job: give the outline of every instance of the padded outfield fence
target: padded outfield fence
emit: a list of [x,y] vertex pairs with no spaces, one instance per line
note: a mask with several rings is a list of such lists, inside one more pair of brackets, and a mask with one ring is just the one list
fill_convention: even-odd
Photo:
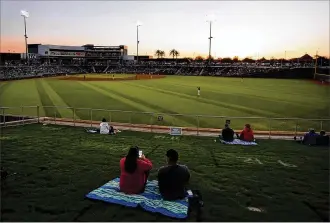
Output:
[[230,120],[232,128],[236,131],[241,130],[247,123],[251,124],[255,132],[262,135],[269,135],[270,138],[273,135],[300,135],[307,131],[309,128],[313,128],[317,131],[324,130],[330,133],[330,119],[314,119],[292,118],[247,117],[213,116],[209,115],[187,114],[174,114],[151,112],[143,112],[85,108],[80,108],[53,106],[23,106],[19,107],[0,107],[1,126],[13,125],[6,121],[10,117],[16,117],[20,124],[35,122],[39,122],[41,119],[54,124],[66,123],[66,125],[78,126],[82,124],[90,126],[97,126],[103,118],[104,118],[118,128],[127,129],[141,129],[152,132],[158,129],[167,132],[170,127],[182,127],[184,131],[188,131],[193,135],[199,135],[204,132],[218,133],[227,121],[225,120]]

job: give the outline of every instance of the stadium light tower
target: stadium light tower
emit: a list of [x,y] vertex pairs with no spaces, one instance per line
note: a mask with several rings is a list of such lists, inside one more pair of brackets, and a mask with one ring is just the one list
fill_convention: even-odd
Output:
[[21,10],[21,16],[23,17],[24,21],[24,31],[25,43],[26,57],[27,63],[29,63],[28,52],[27,37],[28,39],[26,29],[26,18],[30,17],[29,16],[29,12],[25,10]]
[[315,68],[314,73],[314,79],[316,79],[317,67],[318,51],[317,49],[315,57],[315,66],[314,70]]
[[212,23],[216,21],[215,19],[215,15],[211,14],[209,15],[207,15],[207,22],[209,22],[210,26],[209,33],[210,35],[208,39],[209,39],[209,65],[211,61],[211,42],[213,37],[212,36]]
[[137,21],[136,28],[137,26],[137,64],[139,60],[138,59],[139,53],[138,55],[139,41],[139,27],[143,25],[142,24],[140,21]]

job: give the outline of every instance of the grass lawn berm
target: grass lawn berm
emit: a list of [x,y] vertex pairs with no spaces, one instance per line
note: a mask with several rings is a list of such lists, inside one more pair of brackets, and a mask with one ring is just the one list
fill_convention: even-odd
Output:
[[[165,163],[166,149],[173,148],[179,151],[180,162],[188,166],[191,172],[190,188],[201,190],[205,204],[203,216],[203,221],[329,221],[329,148],[315,148],[301,145],[292,141],[270,140],[260,140],[257,147],[229,146],[214,142],[214,138],[189,136],[173,137],[168,135],[125,131],[115,136],[88,134],[81,128],[51,125],[32,124],[19,127],[1,128],[1,166],[8,170],[11,175],[1,183],[1,221],[175,221],[168,218],[135,209],[88,200],[84,195],[120,175],[119,160],[125,155],[131,145],[139,145],[155,166],[149,178],[156,179],[157,169]],[[259,208],[262,212],[252,211],[247,208]]]

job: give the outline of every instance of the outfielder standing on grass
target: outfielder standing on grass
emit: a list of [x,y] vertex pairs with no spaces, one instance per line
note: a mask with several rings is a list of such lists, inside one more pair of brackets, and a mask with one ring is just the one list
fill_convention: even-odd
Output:
[[197,91],[198,89],[197,94],[199,98],[200,95],[200,87],[197,87]]

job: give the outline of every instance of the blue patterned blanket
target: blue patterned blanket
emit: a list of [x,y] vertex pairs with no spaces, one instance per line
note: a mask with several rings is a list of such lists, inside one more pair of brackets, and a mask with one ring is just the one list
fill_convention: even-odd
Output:
[[167,201],[163,200],[159,192],[158,186],[158,182],[156,180],[148,181],[144,193],[135,195],[130,195],[120,192],[119,187],[119,178],[115,178],[104,185],[96,189],[86,195],[87,198],[104,201],[105,202],[117,204],[130,207],[134,207],[141,206],[144,210],[155,213],[159,213],[169,217],[178,218],[180,219],[187,218],[188,212],[188,197],[182,200],[172,201]]
[[224,144],[235,145],[243,145],[247,146],[254,145],[252,146],[259,145],[255,142],[249,142],[243,141],[239,139],[234,139],[234,140],[233,142],[229,142],[222,140],[219,141]]

